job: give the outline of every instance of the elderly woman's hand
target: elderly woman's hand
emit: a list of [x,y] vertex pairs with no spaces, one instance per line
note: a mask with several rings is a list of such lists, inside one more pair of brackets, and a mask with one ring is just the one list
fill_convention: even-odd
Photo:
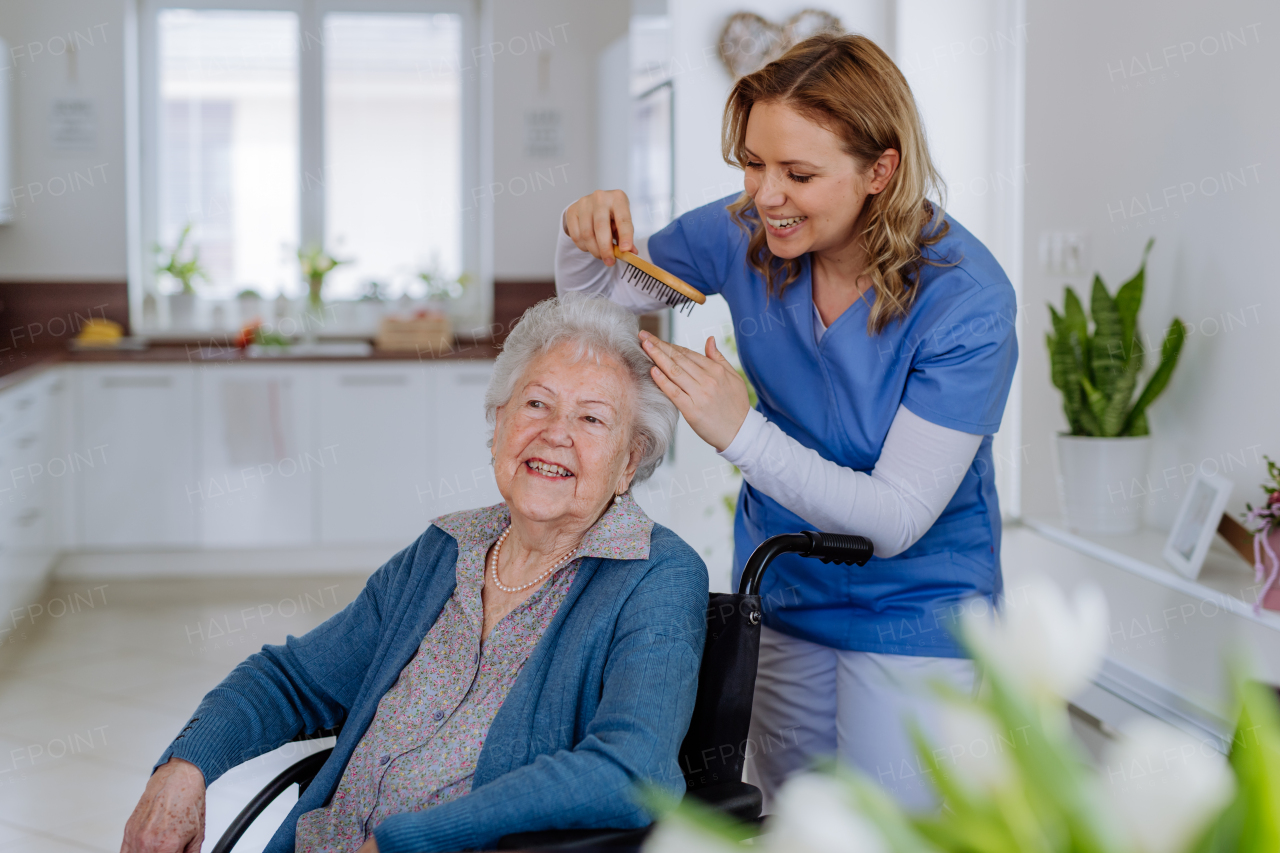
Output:
[[120,853],[199,853],[205,835],[205,781],[202,773],[195,765],[181,759],[171,758],[150,777],[142,796],[126,825]]
[[735,438],[751,408],[746,383],[733,365],[718,350],[712,337],[707,338],[705,356],[685,348],[665,342],[647,332],[640,332],[645,351],[656,365],[651,372],[656,384],[677,407],[696,434],[719,452],[723,452]]

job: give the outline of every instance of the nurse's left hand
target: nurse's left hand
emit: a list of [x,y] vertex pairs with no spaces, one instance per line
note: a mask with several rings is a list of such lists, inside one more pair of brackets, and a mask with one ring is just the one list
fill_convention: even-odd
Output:
[[656,384],[674,403],[696,433],[720,453],[732,443],[750,410],[748,390],[745,382],[734,367],[718,350],[712,337],[706,340],[706,355],[663,341],[643,330],[640,334],[642,345],[656,366],[650,370]]

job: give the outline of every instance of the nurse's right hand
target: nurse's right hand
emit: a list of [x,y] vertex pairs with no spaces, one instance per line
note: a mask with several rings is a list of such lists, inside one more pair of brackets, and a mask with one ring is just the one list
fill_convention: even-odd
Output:
[[121,853],[199,853],[205,834],[205,782],[202,772],[193,764],[179,758],[171,758],[152,774],[136,808],[126,824]]
[[601,260],[611,267],[615,262],[613,251],[615,239],[620,250],[634,252],[633,228],[627,194],[621,190],[598,190],[573,202],[564,215],[564,230],[578,248]]

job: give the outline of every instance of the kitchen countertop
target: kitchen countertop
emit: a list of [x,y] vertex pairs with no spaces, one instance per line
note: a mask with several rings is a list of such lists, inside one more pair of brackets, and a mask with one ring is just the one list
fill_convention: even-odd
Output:
[[35,349],[0,353],[0,390],[21,383],[58,364],[175,364],[180,363],[203,364],[252,363],[270,364],[291,363],[454,361],[489,360],[496,358],[501,349],[491,340],[459,341],[447,352],[385,351],[374,350],[364,355],[304,355],[250,356],[243,350],[215,342],[179,344],[160,341],[142,350],[103,349],[73,351],[53,348]]

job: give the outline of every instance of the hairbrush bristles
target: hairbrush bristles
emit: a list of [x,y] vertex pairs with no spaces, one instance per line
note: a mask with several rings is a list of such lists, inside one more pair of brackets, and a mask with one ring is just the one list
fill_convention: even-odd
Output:
[[632,283],[640,289],[662,301],[676,310],[691,314],[694,303],[691,299],[633,265],[623,261],[622,279]]
[[618,272],[621,277],[678,311],[687,308],[687,312],[691,313],[693,304],[705,304],[706,298],[704,293],[666,270],[631,252],[622,250],[614,244],[613,255],[624,263],[625,268]]

